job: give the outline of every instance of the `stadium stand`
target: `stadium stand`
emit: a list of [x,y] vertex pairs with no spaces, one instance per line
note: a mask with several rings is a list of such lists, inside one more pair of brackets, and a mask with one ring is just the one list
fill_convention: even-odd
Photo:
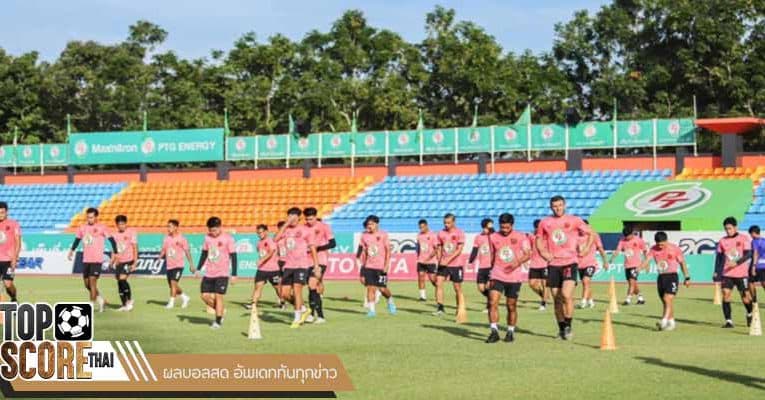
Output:
[[755,188],[753,201],[751,206],[745,216],[741,227],[745,229],[752,225],[757,225],[765,229],[765,185],[760,185]]
[[0,198],[9,204],[9,215],[20,223],[23,231],[29,233],[36,233],[64,229],[69,225],[72,215],[82,211],[88,205],[96,206],[115,195],[126,187],[126,183],[109,183],[105,184],[43,184],[21,185],[0,185]]
[[[303,207],[313,206],[318,209],[320,217],[328,214],[338,205],[346,202],[373,182],[372,178],[324,177],[311,179],[295,178],[283,179],[194,182],[178,181],[174,182],[132,183],[119,195],[100,205],[102,222],[111,222],[116,215],[123,214],[128,216],[131,225],[145,231],[164,228],[169,218],[179,219],[183,227],[201,230],[210,216],[215,215],[221,218],[226,227],[252,227],[262,223],[273,227],[280,220],[284,219],[287,208],[292,206]],[[71,228],[84,222],[84,212],[72,218]]]
[[758,186],[762,178],[765,177],[765,166],[761,166],[754,168],[733,167],[723,168],[706,168],[702,169],[684,168],[682,172],[675,177],[676,180],[692,180],[725,179],[750,179],[754,182],[754,186]]
[[623,183],[629,181],[652,181],[665,180],[671,175],[671,171],[628,170],[620,171],[600,171],[539,172],[535,173],[448,175],[389,177],[350,203],[337,209],[328,219],[336,232],[354,232],[360,230],[363,218],[370,214],[377,214],[381,219],[381,228],[395,232],[404,232],[416,229],[418,218],[428,218],[434,226],[440,226],[440,220],[446,212],[454,212],[457,216],[459,225],[469,231],[478,231],[481,218],[494,217],[507,210],[516,216],[516,228],[527,231],[532,229],[534,219],[549,214],[548,202],[551,196],[559,194],[567,198],[570,212],[586,218]]

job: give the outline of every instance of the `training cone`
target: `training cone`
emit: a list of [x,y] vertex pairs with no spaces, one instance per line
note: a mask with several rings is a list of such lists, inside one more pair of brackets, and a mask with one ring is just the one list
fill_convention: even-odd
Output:
[[606,310],[603,323],[601,337],[601,341],[600,350],[616,350],[616,345],[614,333],[613,328],[612,319],[610,310]]
[[251,311],[249,326],[248,333],[248,339],[262,339],[261,332],[258,314],[257,305],[253,304]]
[[714,285],[714,289],[713,304],[716,305],[721,305],[722,303],[721,290],[721,285],[719,282],[715,282]]
[[758,304],[755,302],[753,305],[752,315],[752,319],[749,332],[749,336],[762,336],[762,329],[759,309]]
[[458,301],[456,317],[456,323],[460,324],[468,322],[467,321],[467,313],[464,295],[460,294],[458,298]]
[[609,304],[608,308],[609,312],[614,314],[619,312],[619,310],[616,293],[615,281],[613,275],[610,280],[609,287]]

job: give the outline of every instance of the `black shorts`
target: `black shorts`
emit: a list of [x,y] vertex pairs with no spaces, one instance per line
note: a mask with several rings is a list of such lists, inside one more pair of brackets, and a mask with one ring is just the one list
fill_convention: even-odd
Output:
[[586,277],[591,278],[594,276],[596,270],[595,266],[589,266],[585,268],[579,268],[578,271],[579,275],[579,279],[582,280]]
[[363,274],[366,286],[387,287],[388,278],[387,274],[384,274],[382,270],[367,268],[363,268]]
[[256,273],[255,280],[256,283],[261,282],[268,282],[275,286],[279,285],[281,281],[281,275],[279,271],[262,271],[258,270]]
[[[327,266],[325,265],[319,265],[319,266],[321,270],[321,276],[322,278],[318,278],[321,280],[326,272]],[[308,268],[308,276],[309,278],[314,276],[314,268],[313,266]]]
[[754,282],[765,282],[765,269],[756,269],[755,272],[754,279],[751,281]]
[[294,284],[298,284],[305,285],[307,282],[309,274],[309,268],[298,268],[294,269],[292,268],[289,269],[285,268],[282,274],[281,281],[282,285],[286,285],[289,286]]
[[201,286],[201,293],[207,293],[226,294],[229,281],[229,277],[211,278],[206,277],[202,279]]
[[168,282],[172,281],[176,281],[176,282],[180,281],[183,272],[183,268],[175,268],[166,271],[166,274]]
[[122,263],[118,263],[115,268],[115,274],[118,278],[119,275],[129,275],[130,273],[130,269],[133,262],[131,260],[130,262]]
[[637,280],[638,278],[639,273],[638,268],[625,268],[625,279],[628,280]]
[[97,278],[100,277],[102,265],[102,263],[83,263],[83,278],[87,278],[92,276]]
[[722,288],[725,289],[731,290],[735,287],[738,291],[742,293],[748,290],[748,278],[742,278],[722,277]]
[[496,291],[502,294],[507,298],[518,299],[522,283],[518,282],[510,283],[512,282],[505,282],[497,280],[492,279],[490,285],[490,291]]
[[478,284],[485,284],[489,282],[490,278],[491,268],[479,268],[477,274],[476,280]]
[[463,277],[463,267],[451,267],[439,265],[437,271],[437,275],[446,277],[454,283],[462,283],[464,278]]
[[548,267],[548,273],[547,286],[551,288],[562,288],[563,282],[569,280],[577,282],[577,271],[578,267],[575,263],[567,266],[552,266]]
[[666,294],[677,295],[679,288],[679,279],[677,273],[668,273],[666,274],[660,274],[657,279],[657,288],[659,297],[662,298]]
[[2,276],[2,280],[9,281],[13,281],[14,279],[15,272],[12,272],[10,268],[11,266],[11,262],[9,261],[2,261],[4,262],[0,262],[0,276]]
[[544,267],[546,268],[530,268],[528,277],[531,281],[531,279],[543,280],[547,280],[548,276],[548,267]]
[[417,271],[418,273],[423,272],[425,272],[429,274],[435,274],[437,270],[437,265],[435,264],[429,264],[417,263]]

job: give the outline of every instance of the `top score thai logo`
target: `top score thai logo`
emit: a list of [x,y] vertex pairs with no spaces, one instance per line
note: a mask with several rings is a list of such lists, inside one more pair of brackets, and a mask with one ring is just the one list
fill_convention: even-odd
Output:
[[372,147],[375,143],[376,141],[374,136],[375,135],[370,134],[366,135],[364,141],[364,145],[367,147]]
[[506,141],[510,142],[514,142],[517,138],[518,134],[517,133],[514,129],[507,129],[504,133],[504,137]]
[[144,155],[148,155],[154,152],[156,145],[153,139],[149,138],[145,139],[141,146],[141,150]]
[[75,143],[74,154],[80,157],[81,157],[87,154],[88,148],[87,144],[84,140],[80,140]]
[[584,132],[584,136],[589,139],[595,136],[597,132],[597,130],[594,124],[589,124],[585,127]]
[[441,144],[444,140],[444,135],[441,130],[437,130],[433,135],[433,142],[436,144]]
[[636,216],[649,216],[653,217],[674,215],[686,212],[699,207],[708,202],[711,198],[712,194],[708,189],[702,187],[700,182],[689,182],[664,185],[647,190],[636,194],[626,201],[625,206],[629,210],[634,212]]
[[399,145],[404,146],[408,144],[409,142],[409,135],[405,132],[403,132],[398,135],[397,142]]
[[236,141],[235,145],[235,149],[238,151],[243,151],[246,147],[246,143],[244,139],[240,138]]
[[673,137],[675,137],[679,136],[680,130],[680,124],[678,120],[672,120],[669,124],[667,128],[668,133]]
[[55,306],[56,324],[55,336],[57,340],[92,340],[92,307],[88,304],[58,304]]
[[633,137],[639,135],[641,131],[641,128],[639,123],[635,121],[632,121],[629,126],[627,132],[629,136]]

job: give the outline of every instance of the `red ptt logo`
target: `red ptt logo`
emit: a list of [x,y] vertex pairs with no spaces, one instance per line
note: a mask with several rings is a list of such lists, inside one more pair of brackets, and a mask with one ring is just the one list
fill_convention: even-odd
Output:
[[708,189],[702,186],[701,182],[688,182],[684,183],[677,183],[662,185],[643,191],[632,196],[625,203],[625,208],[634,212],[636,216],[650,216],[654,217],[674,215],[684,213],[703,205],[709,201],[712,196],[712,192]]
[[654,197],[648,200],[653,203],[658,203],[658,209],[665,209],[670,208],[677,203],[681,202],[690,201],[686,191],[677,190],[675,191],[667,191],[660,193]]

